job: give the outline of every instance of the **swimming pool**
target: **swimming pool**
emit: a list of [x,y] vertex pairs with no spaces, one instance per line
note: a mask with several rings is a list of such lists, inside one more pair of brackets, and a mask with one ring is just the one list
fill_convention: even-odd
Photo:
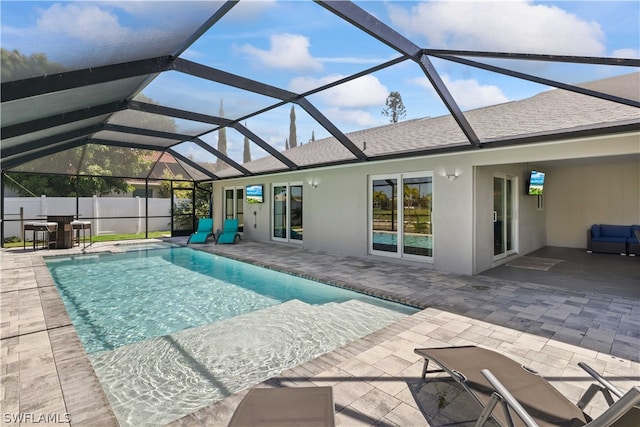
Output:
[[46,262],[76,329],[120,423],[139,426],[165,424],[212,402],[267,379],[286,369],[311,359],[383,327],[418,310],[342,289],[182,247],[122,245],[123,252],[64,258],[48,258]]
[[[429,249],[433,248],[432,235],[404,233],[403,238],[404,246],[411,247]],[[390,245],[394,246],[397,245],[397,233],[393,232],[381,232],[377,231],[373,233],[373,241],[374,245],[378,244],[383,245]]]

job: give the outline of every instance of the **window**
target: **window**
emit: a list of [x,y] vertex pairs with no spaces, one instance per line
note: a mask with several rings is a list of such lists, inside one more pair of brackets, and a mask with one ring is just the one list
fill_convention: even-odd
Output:
[[243,219],[244,197],[244,187],[232,187],[230,188],[225,188],[224,191],[223,209],[224,215],[224,219],[238,219],[238,228],[239,232],[243,232]]
[[133,197],[148,198],[152,198],[153,196],[153,190],[151,189],[146,190],[146,192],[144,188],[138,188],[133,190]]
[[279,183],[272,186],[272,236],[273,240],[284,241],[293,241],[302,242],[303,238],[303,187],[302,183]]
[[431,173],[422,172],[420,173],[400,174],[370,177],[369,194],[370,243],[369,248],[370,253],[391,256],[428,260],[433,257],[433,227],[432,220],[433,196],[433,178]]

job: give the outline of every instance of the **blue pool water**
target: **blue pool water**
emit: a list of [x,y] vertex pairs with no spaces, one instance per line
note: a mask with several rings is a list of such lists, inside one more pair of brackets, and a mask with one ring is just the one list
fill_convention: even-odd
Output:
[[124,345],[210,323],[295,300],[315,305],[356,299],[405,313],[414,313],[415,309],[350,291],[187,248],[146,245],[122,245],[126,253],[75,256],[71,258],[49,258],[46,262],[87,353],[114,349]]
[[158,243],[146,243],[141,245],[117,245],[100,254],[49,258],[46,262],[94,369],[121,426],[149,427],[167,424],[201,408],[384,327],[418,310],[342,289],[182,247],[171,247]]
[[[404,234],[404,245],[410,247],[430,249],[433,247],[432,236],[428,236],[416,234]],[[397,234],[388,232],[373,232],[373,244],[393,245],[397,245]]]

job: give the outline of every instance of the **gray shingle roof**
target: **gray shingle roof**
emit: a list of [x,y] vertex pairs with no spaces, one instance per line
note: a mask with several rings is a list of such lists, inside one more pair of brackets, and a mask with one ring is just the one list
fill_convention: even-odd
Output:
[[[631,122],[640,123],[640,109],[561,89],[551,89],[526,99],[481,108],[465,112],[466,117],[482,141],[513,139],[542,134],[564,133],[586,128],[596,128]],[[362,149],[366,140],[365,154],[369,157],[402,152],[421,151],[443,147],[468,146],[469,142],[451,116],[414,119],[346,134],[354,144]],[[332,136],[284,151],[286,156],[298,165],[302,166],[353,159],[353,155]],[[640,73],[633,73],[578,85],[581,87],[635,100],[640,100]],[[285,168],[276,158],[266,157],[243,165],[253,172],[260,172]],[[230,171],[221,171],[218,176],[225,177],[237,174]]]

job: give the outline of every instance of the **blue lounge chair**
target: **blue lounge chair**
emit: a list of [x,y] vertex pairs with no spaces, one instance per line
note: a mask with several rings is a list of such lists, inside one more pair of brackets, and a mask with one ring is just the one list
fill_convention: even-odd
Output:
[[220,243],[227,244],[231,244],[235,243],[236,238],[240,239],[240,236],[238,232],[238,219],[226,219],[223,226],[223,230],[218,230],[217,234],[216,244]]
[[192,234],[189,238],[187,243],[205,243],[208,237],[213,235],[213,218],[201,218],[198,220],[198,224],[196,232]]

